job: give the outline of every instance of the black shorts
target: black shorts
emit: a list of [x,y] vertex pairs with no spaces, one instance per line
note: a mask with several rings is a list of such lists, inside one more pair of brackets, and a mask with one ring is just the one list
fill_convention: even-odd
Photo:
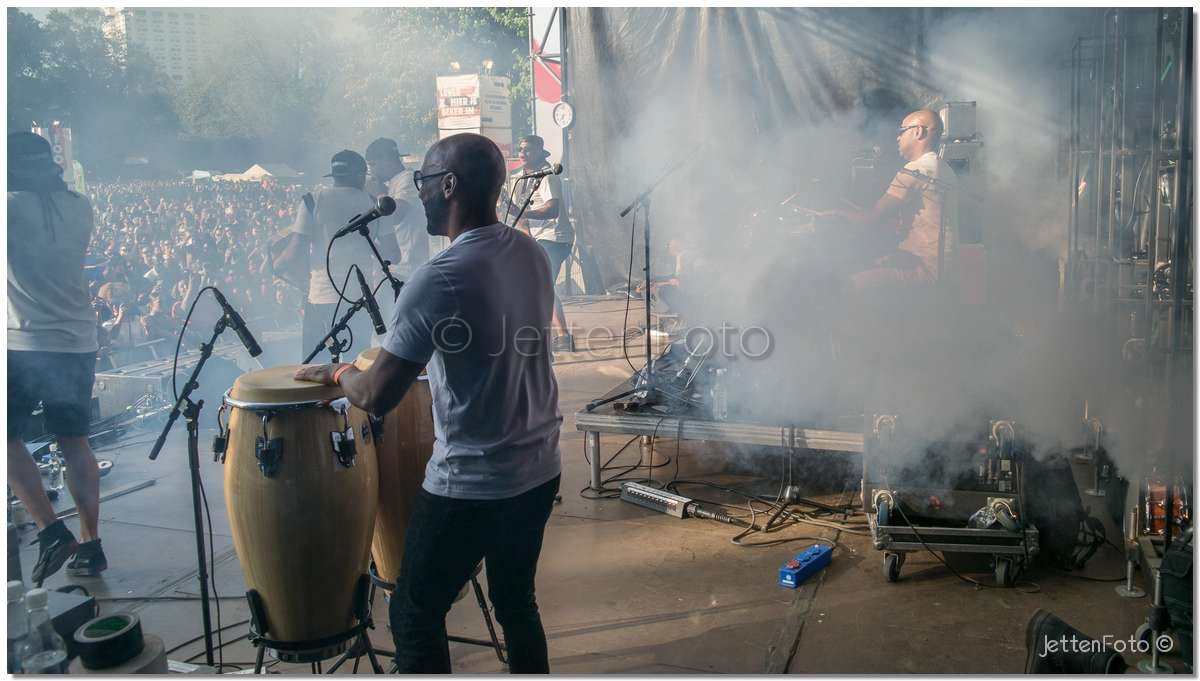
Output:
[[90,416],[90,408],[97,356],[96,352],[80,353],[65,353],[9,350],[7,354],[8,370],[8,422],[7,431],[9,440],[21,438],[28,428],[34,411],[39,402],[43,403],[43,417],[46,430],[53,435],[67,437],[88,436]]
[[570,256],[572,248],[572,243],[566,243],[543,240],[537,241],[549,259],[550,263],[551,282],[553,286],[556,283],[559,271],[562,267],[564,263]]

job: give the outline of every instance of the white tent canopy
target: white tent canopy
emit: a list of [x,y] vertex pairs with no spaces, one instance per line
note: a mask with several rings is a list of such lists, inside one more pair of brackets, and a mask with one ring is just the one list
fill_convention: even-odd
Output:
[[297,171],[285,164],[264,163],[254,165],[242,173],[236,173],[220,175],[216,179],[227,181],[260,181],[268,177],[279,180],[288,180],[299,179],[303,177],[303,173]]

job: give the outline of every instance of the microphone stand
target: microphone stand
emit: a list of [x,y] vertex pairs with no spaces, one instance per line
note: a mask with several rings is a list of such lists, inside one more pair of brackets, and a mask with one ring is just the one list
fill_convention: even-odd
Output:
[[149,455],[150,460],[157,459],[174,424],[182,413],[187,425],[187,442],[197,558],[197,578],[199,582],[206,664],[214,665],[213,633],[209,601],[209,576],[205,555],[206,551],[201,501],[201,484],[199,464],[199,416],[205,401],[192,402],[191,395],[199,386],[197,379],[211,355],[218,337],[229,325],[228,315],[223,315],[216,323],[209,341],[201,345],[199,361],[194,367],[163,428]]
[[[635,377],[633,387],[616,395],[592,401],[584,407],[588,411],[637,393],[645,393],[639,397],[639,405],[646,408],[656,403],[661,393],[656,388],[651,332],[651,237],[650,204],[651,195],[662,182],[674,173],[688,161],[690,157],[681,161],[670,168],[641,193],[619,213],[619,217],[624,217],[632,211],[639,210],[643,213],[644,255],[644,299],[645,313],[644,350],[646,357],[646,365],[640,381]],[[637,213],[634,212],[634,229],[636,225]]]
[[522,206],[513,221],[513,226],[515,227],[530,204],[533,197],[539,189],[542,177],[535,177],[533,187],[527,196]]
[[[316,345],[304,359],[301,364],[309,364],[326,346],[330,350],[332,362],[336,363],[340,361],[340,352],[336,351],[337,344],[335,339],[337,334],[348,328],[350,319],[367,304],[364,298],[360,298],[352,304],[344,315]],[[390,284],[393,292],[393,302],[398,299],[403,283],[392,274],[390,268],[391,262],[382,257],[369,233],[368,226],[365,224],[354,230],[365,238],[385,277]]]
[[347,311],[342,317],[316,345],[304,359],[301,364],[308,364],[324,349],[329,349],[333,363],[339,362],[341,354],[337,349],[338,345],[336,338],[337,334],[347,329],[351,318],[367,304],[364,299],[360,298],[351,304]]
[[390,283],[393,293],[393,302],[398,299],[403,283],[392,274],[390,268],[391,262],[382,257],[369,233],[367,226],[364,224],[355,231],[365,238],[385,277]]

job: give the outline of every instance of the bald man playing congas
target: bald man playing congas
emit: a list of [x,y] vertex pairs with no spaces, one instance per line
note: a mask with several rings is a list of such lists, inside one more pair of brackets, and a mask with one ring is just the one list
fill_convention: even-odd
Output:
[[548,257],[532,238],[499,222],[495,208],[507,172],[502,152],[487,137],[463,132],[440,141],[431,147],[413,180],[432,235],[449,237],[452,245],[415,270],[399,296],[378,359],[364,372],[348,364],[307,366],[297,372],[297,379],[340,385],[351,404],[376,415],[386,414],[400,402],[423,368],[427,368],[432,397],[435,441],[420,495],[414,502],[401,567],[389,610],[400,673],[450,673],[451,667],[444,617],[481,560],[486,568],[489,596],[504,632],[510,671],[515,674],[548,673],[547,645],[535,597],[534,581],[545,528],[558,487],[560,473],[558,388],[552,366],[550,327],[554,300]]

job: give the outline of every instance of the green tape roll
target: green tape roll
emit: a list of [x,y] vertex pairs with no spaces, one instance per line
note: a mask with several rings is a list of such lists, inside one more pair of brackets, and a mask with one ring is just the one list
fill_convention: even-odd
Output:
[[116,613],[95,618],[81,625],[73,635],[80,659],[87,668],[97,670],[118,665],[134,658],[141,653],[144,647],[144,641],[139,618],[133,613]]

